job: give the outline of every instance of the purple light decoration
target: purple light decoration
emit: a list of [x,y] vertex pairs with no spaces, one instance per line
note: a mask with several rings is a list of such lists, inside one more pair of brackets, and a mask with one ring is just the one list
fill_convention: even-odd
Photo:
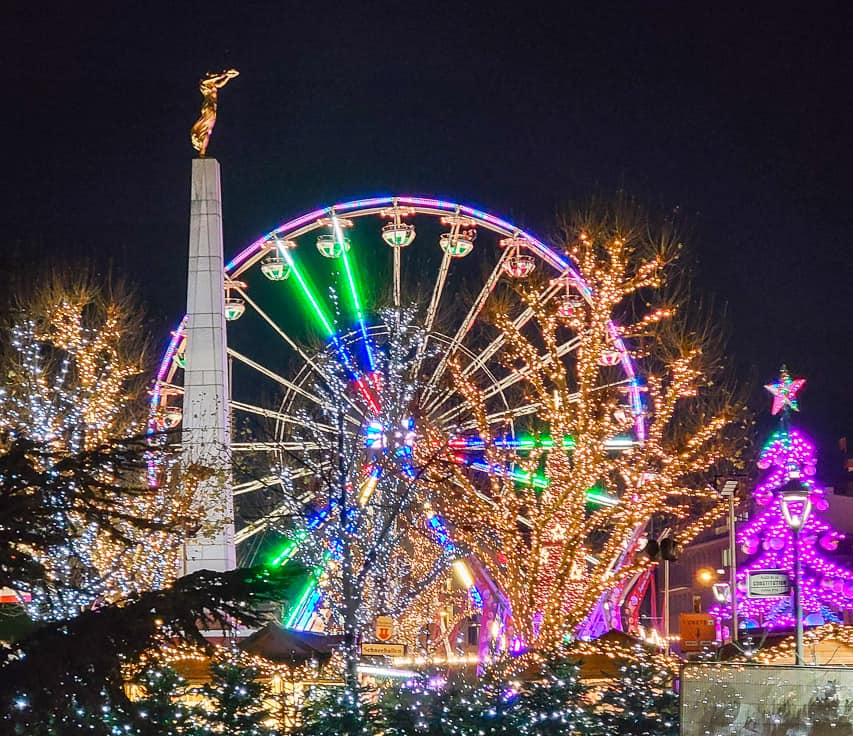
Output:
[[[767,473],[753,491],[758,515],[738,532],[737,541],[743,553],[750,558],[737,576],[737,602],[739,619],[748,628],[776,629],[794,626],[794,621],[790,596],[775,598],[748,598],[747,593],[747,573],[751,571],[779,569],[793,574],[793,534],[783,515],[779,491],[790,480],[797,480],[808,490],[814,510],[799,535],[799,549],[802,565],[801,577],[804,621],[805,625],[817,625],[840,618],[834,613],[846,610],[853,611],[853,571],[826,558],[820,551],[834,551],[844,536],[819,517],[829,506],[825,492],[814,480],[816,457],[814,445],[796,430],[788,430],[784,426],[771,436],[761,453],[757,465]],[[712,614],[722,619],[731,618],[730,605],[712,608]]]

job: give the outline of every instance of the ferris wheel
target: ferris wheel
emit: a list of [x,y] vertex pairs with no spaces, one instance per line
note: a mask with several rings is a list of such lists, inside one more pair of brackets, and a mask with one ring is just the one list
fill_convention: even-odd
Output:
[[[451,434],[475,430],[471,406],[447,384],[452,363],[481,388],[489,425],[516,428],[535,424],[538,405],[519,389],[524,377],[499,360],[505,339],[487,317],[496,310],[508,315],[518,329],[535,329],[534,311],[516,296],[519,283],[535,281],[538,301],[552,303],[565,315],[595,298],[566,255],[511,223],[473,207],[442,200],[409,196],[385,196],[346,202],[308,212],[278,226],[239,252],[225,267],[224,282],[231,389],[230,410],[234,439],[231,446],[236,466],[233,488],[238,559],[245,566],[261,560],[282,533],[282,520],[293,503],[279,503],[284,495],[311,494],[311,473],[281,475],[282,458],[289,453],[316,451],[310,439],[295,430],[304,422],[304,409],[327,401],[316,389],[330,362],[340,367],[358,401],[342,397],[347,404],[343,425],[355,443],[381,443],[382,428],[375,426],[381,403],[392,400],[375,376],[382,349],[391,331],[387,315],[407,312],[423,335],[415,350],[408,382],[418,396],[420,418]],[[151,399],[152,415],[163,428],[176,428],[182,420],[182,378],[186,320],[176,329],[161,362]],[[600,358],[602,385],[622,387],[625,411],[633,415],[633,443],[644,439],[644,423],[640,387],[628,352],[614,327],[610,347]],[[578,340],[568,335],[558,354],[567,357],[577,348]],[[495,469],[473,462],[471,470],[489,474]],[[415,426],[396,428],[418,439]],[[602,494],[593,503],[615,503],[615,499]]]

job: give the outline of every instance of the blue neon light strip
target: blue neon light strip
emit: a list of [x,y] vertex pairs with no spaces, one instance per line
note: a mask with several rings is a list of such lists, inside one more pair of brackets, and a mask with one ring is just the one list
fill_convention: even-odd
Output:
[[[435,538],[451,556],[458,557],[458,552],[449,535],[446,527],[442,520],[436,514],[431,514],[428,518],[428,524],[433,532]],[[468,591],[475,606],[482,609],[483,605],[483,599],[475,584]]]

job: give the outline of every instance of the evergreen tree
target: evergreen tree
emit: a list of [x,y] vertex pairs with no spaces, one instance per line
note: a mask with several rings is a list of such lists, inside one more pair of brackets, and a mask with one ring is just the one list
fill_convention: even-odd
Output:
[[[810,513],[796,537],[802,572],[800,576],[804,625],[815,625],[840,621],[840,611],[853,611],[853,571],[831,559],[843,536],[820,516],[829,506],[825,493],[816,480],[816,454],[813,444],[791,424],[791,413],[798,410],[797,394],[805,379],[792,379],[783,366],[780,379],[766,388],[774,395],[772,414],[779,414],[779,425],[761,451],[757,464],[763,475],[753,492],[755,511],[751,519],[738,533],[738,540],[748,560],[738,573],[737,607],[740,625],[749,628],[773,628],[794,627],[791,596],[751,598],[746,595],[747,575],[750,570],[783,570],[794,576],[794,533],[786,521],[781,492],[791,484],[804,490],[809,500],[791,503],[797,516],[803,514],[808,505]],[[712,609],[712,613],[724,620],[731,617],[730,605]]]
[[[369,723],[376,717],[376,712],[370,712],[367,704],[369,691],[361,688],[354,699],[351,694],[352,689],[340,687],[315,687],[310,693],[300,714],[302,724],[296,731],[297,736],[339,736],[343,734],[362,734],[366,735],[374,733]],[[399,692],[394,688],[395,696]]]
[[588,686],[581,681],[578,661],[562,652],[541,662],[521,688],[519,709],[523,714],[524,732],[533,736],[556,736],[597,733],[599,720],[590,707]]
[[517,733],[516,715],[517,693],[508,688],[503,678],[486,676],[483,680],[470,682],[460,673],[453,673],[447,679],[440,675],[424,674],[400,686],[386,690],[377,703],[378,716],[375,723],[376,730],[387,736],[407,736],[411,734],[422,734],[426,736],[474,736],[485,734],[504,734]]
[[[158,489],[146,487],[146,468],[100,462],[88,479],[97,481],[98,490],[123,490],[113,498],[103,493],[97,497],[102,514],[95,517],[66,498],[75,484],[67,477],[68,466],[104,450],[108,445],[145,432],[147,415],[143,313],[134,296],[119,282],[79,268],[53,271],[16,299],[16,307],[0,333],[0,449],[29,444],[27,458],[52,481],[26,490],[49,496],[42,515],[53,512],[52,525],[60,528],[62,540],[46,549],[36,543],[27,553],[52,585],[26,587],[28,613],[37,618],[62,619],[97,601],[112,600],[140,590],[162,587],[178,575],[180,537],[170,534],[189,500],[169,486]],[[151,521],[141,529],[139,521]]]
[[215,733],[222,733],[231,736],[270,736],[276,732],[267,725],[274,717],[270,710],[269,706],[272,695],[268,686],[258,680],[259,673],[256,667],[241,665],[238,660],[232,656],[227,656],[211,664],[211,681],[200,690],[208,703],[208,730]]
[[[121,602],[85,612],[71,619],[44,624],[10,648],[0,650],[0,732],[25,733],[41,733],[38,729],[53,723],[57,707],[85,713],[133,713],[124,689],[123,664],[138,661],[143,653],[162,644],[165,635],[173,642],[188,643],[210,652],[212,647],[199,630],[199,622],[226,629],[239,625],[258,626],[266,619],[254,606],[269,600],[290,600],[304,583],[304,570],[291,564],[284,568],[246,568],[223,573],[200,571],[180,578],[169,588],[140,594]],[[89,724],[84,733],[113,736],[113,724],[105,717]],[[46,730],[41,732],[58,735],[81,733],[70,726],[64,730]],[[251,725],[250,721],[237,719],[235,723]]]
[[166,733],[172,736],[199,736],[202,732],[199,726],[202,719],[202,709],[186,701],[190,692],[186,681],[172,666],[155,664],[145,668],[134,679],[135,683],[143,689],[143,696],[128,705],[127,709],[134,724],[135,733],[139,736],[161,736]]
[[651,657],[646,651],[638,651],[636,658],[621,665],[619,676],[607,686],[595,708],[604,734],[631,734],[635,736],[676,736],[679,732],[679,700],[674,688],[675,674],[661,657]]

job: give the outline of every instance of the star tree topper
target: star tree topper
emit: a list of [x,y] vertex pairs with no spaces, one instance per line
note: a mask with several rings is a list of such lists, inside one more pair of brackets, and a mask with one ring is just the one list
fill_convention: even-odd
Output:
[[782,366],[779,379],[775,382],[764,386],[773,396],[773,401],[771,411],[771,415],[776,415],[781,411],[787,409],[794,411],[799,411],[797,398],[797,394],[806,381],[802,378],[792,379],[786,367]]

